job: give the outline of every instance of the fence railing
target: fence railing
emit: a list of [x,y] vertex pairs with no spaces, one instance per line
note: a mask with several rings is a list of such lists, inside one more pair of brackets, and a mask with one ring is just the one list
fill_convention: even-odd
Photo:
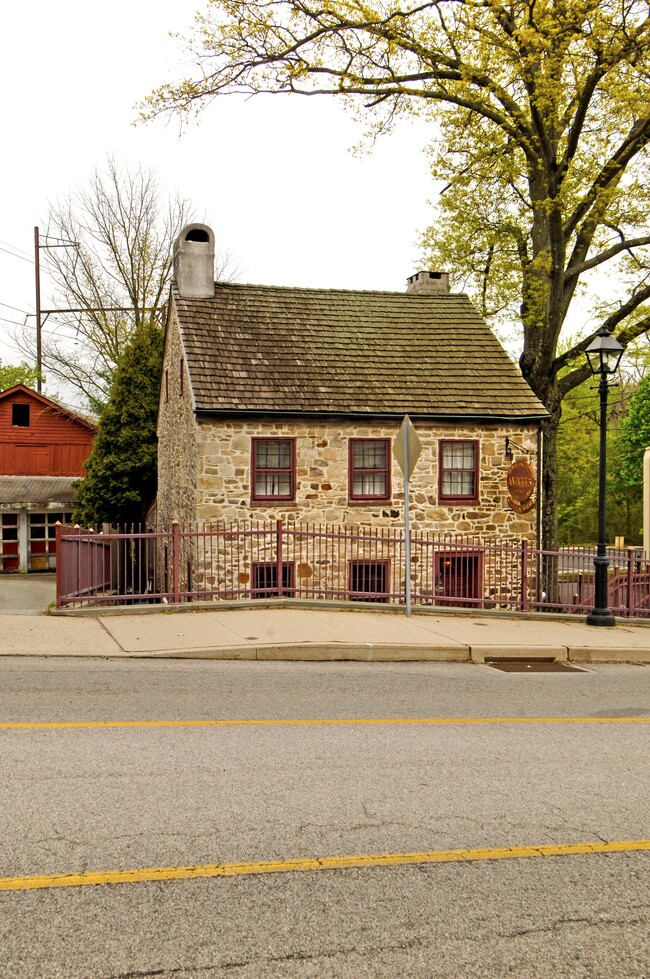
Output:
[[[169,529],[100,534],[74,527],[57,527],[57,606],[151,603],[187,603],[199,600],[236,600],[242,598],[289,598],[396,603],[405,603],[405,538],[403,529],[282,523],[278,521],[185,528],[175,524]],[[411,534],[411,596],[413,605],[585,613],[593,606],[593,548],[568,548],[557,551],[538,550],[528,542],[416,531]],[[650,617],[650,564],[633,550],[610,550],[609,608],[617,615]]]

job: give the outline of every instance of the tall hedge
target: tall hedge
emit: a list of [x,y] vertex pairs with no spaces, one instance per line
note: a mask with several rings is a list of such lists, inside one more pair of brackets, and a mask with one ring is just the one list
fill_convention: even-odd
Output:
[[157,483],[157,448],[156,425],[164,342],[163,330],[153,322],[145,322],[136,329],[131,341],[118,362],[111,385],[108,402],[101,412],[98,431],[91,455],[86,463],[87,474],[77,486],[77,502],[74,520],[87,527],[108,523],[119,526],[142,523],[147,510],[155,498]]

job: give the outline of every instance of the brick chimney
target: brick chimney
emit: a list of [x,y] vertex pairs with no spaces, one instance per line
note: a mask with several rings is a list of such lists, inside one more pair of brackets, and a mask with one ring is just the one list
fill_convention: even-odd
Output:
[[174,243],[173,254],[173,275],[181,297],[188,298],[211,298],[214,294],[214,275],[215,243],[214,234],[210,228],[202,224],[191,224],[184,228]]
[[407,279],[407,292],[424,295],[439,294],[449,294],[450,290],[449,279],[449,274],[445,272],[419,271]]

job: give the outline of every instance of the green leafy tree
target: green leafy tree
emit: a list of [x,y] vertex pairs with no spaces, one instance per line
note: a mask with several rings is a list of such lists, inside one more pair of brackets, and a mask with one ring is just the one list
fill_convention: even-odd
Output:
[[[197,76],[159,87],[142,106],[145,119],[167,110],[186,112],[200,108],[222,93],[291,93],[335,95],[356,106],[375,134],[390,128],[398,117],[416,115],[431,122],[433,173],[445,183],[433,225],[422,241],[427,258],[456,272],[485,315],[497,323],[518,318],[521,326],[521,372],[551,414],[545,433],[543,484],[543,538],[548,547],[557,541],[557,483],[556,440],[563,398],[589,376],[582,352],[601,327],[608,327],[624,346],[650,328],[649,139],[650,19],[646,0],[440,0],[404,5],[385,0],[210,0],[189,42],[198,62]],[[564,346],[559,342],[577,296],[589,310],[589,326],[579,340]],[[599,273],[607,273],[606,302],[599,299]]]
[[599,444],[598,415],[598,403],[588,389],[578,388],[568,394],[564,400],[561,421],[558,428],[557,445],[558,489],[557,513],[558,517],[558,535],[560,544],[590,544],[597,540]]
[[111,384],[108,401],[100,415],[99,430],[86,466],[87,474],[77,485],[77,503],[73,519],[85,526],[138,524],[143,522],[147,509],[155,497],[157,482],[157,449],[156,422],[162,363],[164,338],[161,328],[152,321],[143,321],[135,330],[131,340],[120,357]]
[[645,449],[650,447],[650,375],[646,375],[639,383],[631,398],[628,414],[622,423],[618,443],[620,454],[619,482],[622,490],[643,497],[643,461]]
[[[599,394],[594,384],[586,383],[568,393],[563,402],[562,417],[558,430],[557,447],[558,477],[558,533],[560,545],[594,545],[598,540],[598,530],[600,429],[599,424]],[[607,533],[609,543],[617,537],[623,537],[630,545],[640,542],[642,501],[639,493],[622,485],[620,479],[621,463],[620,434],[629,401],[629,391],[623,385],[610,391],[607,438]]]
[[6,390],[18,384],[22,384],[30,388],[36,389],[38,381],[38,372],[36,368],[30,366],[27,362],[22,362],[18,365],[3,364],[0,360],[0,391]]

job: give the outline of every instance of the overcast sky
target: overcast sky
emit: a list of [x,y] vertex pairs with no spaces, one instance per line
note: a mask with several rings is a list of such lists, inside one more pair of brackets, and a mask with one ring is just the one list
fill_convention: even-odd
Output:
[[[5,363],[22,359],[10,341],[11,320],[22,325],[26,313],[34,311],[33,227],[45,228],[49,203],[78,185],[110,155],[128,164],[156,168],[165,187],[193,200],[198,218],[214,228],[218,249],[229,249],[237,260],[242,282],[305,286],[400,290],[418,266],[418,233],[430,223],[434,190],[423,151],[428,130],[404,123],[394,135],[380,142],[371,156],[357,159],[348,150],[361,136],[362,128],[331,99],[291,97],[217,100],[181,136],[175,119],[134,126],[135,104],[160,83],[180,77],[185,56],[180,42],[169,37],[170,30],[186,33],[201,2],[194,0],[117,0],[101,4],[80,0],[34,0],[6,5],[3,14],[0,78],[4,112],[0,225],[0,356]],[[43,277],[42,305],[50,305],[48,278]]]

